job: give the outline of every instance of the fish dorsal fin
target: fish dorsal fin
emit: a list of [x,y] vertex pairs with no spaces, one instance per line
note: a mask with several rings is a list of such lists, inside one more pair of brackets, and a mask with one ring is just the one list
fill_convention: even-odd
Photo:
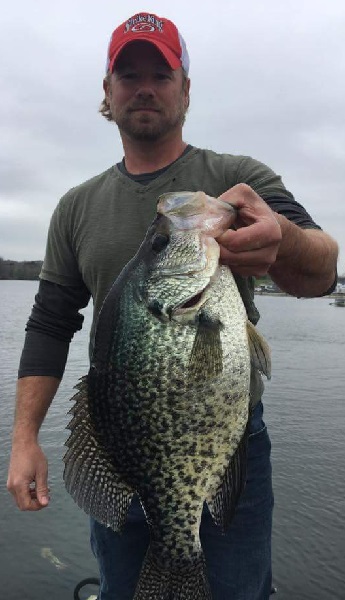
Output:
[[69,412],[73,417],[68,426],[71,432],[66,444],[68,449],[63,459],[65,463],[64,480],[67,490],[79,507],[98,521],[111,527],[115,530],[120,531],[125,523],[129,506],[134,492],[118,476],[105,450],[99,443],[94,434],[87,403],[87,396],[88,390],[87,377],[83,377],[76,387],[78,391],[72,399],[76,402]]
[[247,321],[247,331],[250,354],[251,362],[252,366],[257,369],[261,372],[269,379],[271,378],[271,363],[270,350],[268,344],[256,329],[254,325],[249,321]]
[[232,519],[239,499],[244,489],[246,483],[247,467],[248,432],[246,430],[234,454],[230,460],[221,484],[214,495],[207,498],[207,504],[215,524],[219,526],[224,534]]

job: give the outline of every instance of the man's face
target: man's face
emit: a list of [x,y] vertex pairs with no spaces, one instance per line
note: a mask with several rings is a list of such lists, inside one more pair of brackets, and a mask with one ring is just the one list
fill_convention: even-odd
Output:
[[120,132],[126,135],[133,140],[154,141],[174,132],[181,130],[189,100],[189,80],[184,81],[182,69],[172,70],[157,49],[150,43],[137,41],[123,50],[116,63],[114,72],[109,83],[105,79],[104,86],[106,97],[109,103],[113,119],[119,127]]

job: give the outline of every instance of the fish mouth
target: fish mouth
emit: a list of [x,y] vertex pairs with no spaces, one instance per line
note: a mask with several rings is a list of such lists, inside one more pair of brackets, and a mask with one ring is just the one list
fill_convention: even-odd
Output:
[[212,296],[212,292],[214,285],[218,280],[220,276],[220,271],[218,268],[213,275],[209,279],[207,285],[203,287],[200,291],[195,293],[176,306],[170,310],[170,318],[173,320],[180,320],[181,318],[193,316],[194,317]]
[[[207,237],[203,240],[205,256],[205,263],[200,270],[192,269],[190,264],[184,266],[182,275],[180,264],[177,273],[169,266],[165,273],[161,268],[159,272],[159,279],[165,276],[169,279],[187,281],[190,276],[192,289],[189,296],[187,290],[184,290],[183,297],[176,298],[176,303],[166,303],[163,299],[155,297],[148,302],[148,309],[153,315],[162,321],[176,321],[182,323],[192,322],[196,315],[210,297],[210,289],[213,283],[219,274],[219,245],[212,237]],[[196,282],[200,279],[198,286]]]
[[203,291],[202,291],[193,296],[182,305],[181,304],[180,309],[194,308],[200,301],[202,297]]
[[195,315],[206,302],[207,298],[206,290],[208,289],[209,285],[207,285],[204,289],[191,296],[178,305],[172,306],[167,306],[158,299],[153,299],[148,305],[148,309],[155,317],[164,322],[170,321],[185,322],[186,317],[190,322],[190,317],[194,320]]
[[166,305],[156,297],[148,303],[148,309],[155,317],[164,322],[173,321],[180,323],[188,323],[192,322],[194,323],[196,315],[200,310],[207,300],[209,296],[207,293],[210,283],[208,283],[206,287],[176,305],[172,306]]
[[208,245],[207,267],[204,271],[208,272],[208,281],[204,279],[204,285],[200,290],[193,293],[193,294],[182,301],[171,310],[172,317],[177,316],[185,315],[189,313],[196,313],[205,303],[209,299],[210,293],[210,289],[218,278],[219,276],[219,263],[218,265],[219,247],[217,243],[217,247],[218,251],[215,256],[212,251],[215,247],[214,244],[214,240]]
[[206,291],[209,287],[209,283],[208,285],[199,292],[198,292],[189,298],[181,304],[180,304],[172,311],[172,315],[176,316],[199,310],[206,300]]

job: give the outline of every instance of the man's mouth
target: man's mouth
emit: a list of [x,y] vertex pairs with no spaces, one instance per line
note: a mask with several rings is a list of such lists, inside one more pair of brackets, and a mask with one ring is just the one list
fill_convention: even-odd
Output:
[[139,107],[135,107],[130,109],[130,112],[158,112],[160,111],[156,108],[148,106],[143,106]]

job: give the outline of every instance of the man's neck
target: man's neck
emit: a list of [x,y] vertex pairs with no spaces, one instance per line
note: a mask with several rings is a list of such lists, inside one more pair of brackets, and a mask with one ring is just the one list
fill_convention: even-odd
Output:
[[184,151],[187,145],[181,138],[173,140],[170,139],[165,141],[161,140],[146,142],[134,142],[122,136],[125,159],[125,165],[128,172],[134,175],[153,172],[163,168],[178,159]]

